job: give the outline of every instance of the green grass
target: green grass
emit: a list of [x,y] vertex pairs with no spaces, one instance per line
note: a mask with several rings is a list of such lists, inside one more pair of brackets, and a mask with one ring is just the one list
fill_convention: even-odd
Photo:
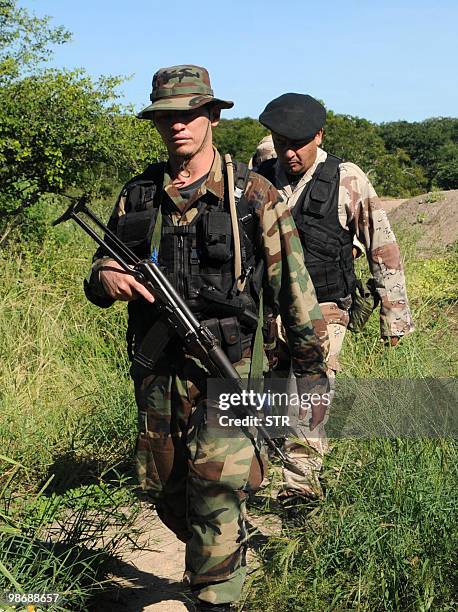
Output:
[[263,569],[254,578],[245,609],[273,611],[326,610],[456,610],[456,555],[458,499],[456,493],[457,476],[456,469],[457,447],[454,442],[442,440],[397,440],[340,443],[329,457],[323,479],[326,486],[326,498],[308,515],[304,515],[303,528],[284,528],[283,535],[272,539],[263,553]]
[[[94,245],[79,229],[67,223],[50,232],[46,224],[60,212],[50,203],[34,216],[36,223],[23,237],[12,234],[13,241],[0,255],[0,407],[0,452],[4,458],[0,466],[0,591],[14,587],[11,576],[24,591],[63,591],[71,610],[83,610],[91,594],[100,588],[105,564],[131,537],[130,527],[138,509],[128,473],[136,432],[136,409],[129,377],[124,338],[126,319],[122,304],[104,312],[87,302],[82,291],[82,280],[87,273]],[[109,205],[98,204],[105,218],[109,213]]]
[[97,484],[76,487],[62,494],[50,493],[51,479],[41,488],[33,492],[22,490],[21,478],[25,470],[20,464],[4,457],[0,457],[3,476],[9,475],[0,492],[0,592],[9,591],[20,593],[59,593],[66,600],[48,608],[54,610],[82,610],[89,598],[104,586],[104,577],[110,562],[128,541],[133,542],[138,534],[133,526],[139,511],[139,505],[125,476],[112,474],[109,483],[101,476]]
[[[78,227],[66,223],[49,232],[46,223],[64,209],[50,203],[30,213],[27,233],[15,238],[0,255],[0,456],[0,590],[18,586],[26,590],[57,590],[67,593],[66,610],[85,610],[92,594],[103,587],[105,562],[132,537],[131,527],[137,511],[128,469],[136,433],[136,412],[125,349],[125,304],[102,311],[86,301],[81,287],[95,245]],[[451,610],[456,608],[454,555],[457,547],[456,441],[437,439],[373,439],[364,441],[338,440],[327,459],[323,475],[326,497],[303,520],[302,528],[286,528],[280,536],[272,538],[261,556],[261,568],[251,575],[246,591],[245,610]],[[425,261],[416,255],[414,238],[403,231],[401,249],[406,258],[409,293],[417,330],[393,349],[386,350],[379,341],[378,319],[374,315],[361,335],[348,334],[342,356],[345,379],[456,377],[456,248]],[[107,217],[112,205],[101,202],[96,205],[103,219]]]
[[23,463],[35,480],[46,475],[48,469],[55,461],[72,454],[75,460],[98,462],[104,465],[122,460],[130,452],[135,436],[136,411],[128,373],[124,336],[126,318],[122,304],[104,312],[86,301],[82,288],[82,281],[88,270],[93,244],[80,230],[71,226],[61,226],[40,245],[25,243],[12,245],[9,250],[0,255],[1,274],[0,279],[0,334],[2,341],[0,348],[0,403],[3,417],[0,426],[0,447],[4,454]]
[[[304,511],[301,528],[284,525],[281,535],[272,538],[260,554],[260,568],[250,577],[243,609],[272,611],[391,610],[401,611],[454,610],[458,603],[456,562],[458,501],[457,488],[458,443],[452,439],[427,439],[374,438],[366,440],[333,440],[333,451],[326,458],[322,479],[325,490],[325,497],[311,512]],[[456,249],[438,253],[434,259],[426,260],[417,257],[414,236],[401,232],[401,249],[405,257],[409,294],[416,330],[394,348],[387,349],[380,343],[378,317],[374,314],[362,334],[347,334],[341,359],[344,371],[340,378],[342,387],[356,379],[419,379],[457,377],[457,264]],[[391,405],[381,407],[389,414]],[[275,511],[275,507],[268,503],[266,508]],[[367,263],[359,265],[362,272]]]

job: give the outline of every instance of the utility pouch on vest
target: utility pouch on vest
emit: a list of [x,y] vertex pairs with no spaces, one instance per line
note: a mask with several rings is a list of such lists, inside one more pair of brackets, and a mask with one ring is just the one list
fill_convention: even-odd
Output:
[[202,321],[202,325],[208,328],[211,333],[217,338],[220,343],[221,347],[232,363],[238,362],[242,357],[242,339],[240,325],[236,317],[230,317],[222,319],[213,318]]
[[232,230],[230,213],[215,211],[210,214],[205,215],[203,221],[204,243],[203,251],[206,256],[212,260],[224,263],[228,261],[232,256],[231,241],[232,243]]
[[137,246],[142,243],[146,242],[150,227],[152,218],[151,210],[147,209],[135,214],[129,214],[123,215],[119,218],[117,230],[117,234],[121,241],[131,248]]
[[236,317],[230,317],[220,320],[220,325],[222,336],[222,347],[231,362],[235,363],[241,360],[242,356],[242,342],[240,324]]
[[[330,261],[339,262],[341,249],[339,248],[339,244],[336,240],[332,240],[325,232],[320,232],[319,230],[315,230],[313,236],[308,235],[304,238],[303,247],[306,251],[310,251],[317,260]],[[310,263],[308,259],[306,263]]]
[[226,319],[228,315],[235,316],[240,322],[240,323],[253,332],[258,324],[258,315],[249,307],[253,304],[252,300],[246,293],[228,300],[224,295],[213,287],[207,287],[205,286],[200,288],[199,295],[204,300],[203,312],[214,315],[217,314]]

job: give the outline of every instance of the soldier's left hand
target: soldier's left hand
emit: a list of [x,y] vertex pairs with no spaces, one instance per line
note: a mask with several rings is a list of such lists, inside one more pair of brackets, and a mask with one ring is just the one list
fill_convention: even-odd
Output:
[[304,408],[300,404],[299,413],[299,419],[302,420],[311,413],[308,425],[311,432],[324,420],[330,402],[329,383],[328,378],[314,380],[313,376],[303,378],[297,378],[296,380],[298,393],[300,398],[307,396],[309,399],[309,408]]

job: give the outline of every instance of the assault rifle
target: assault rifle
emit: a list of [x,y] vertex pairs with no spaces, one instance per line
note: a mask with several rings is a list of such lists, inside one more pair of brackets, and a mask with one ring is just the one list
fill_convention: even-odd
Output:
[[[51,224],[54,226],[70,219],[74,221],[90,236],[123,268],[124,272],[131,275],[154,295],[156,307],[171,333],[178,335],[187,353],[199,359],[215,378],[221,378],[231,382],[235,392],[240,393],[244,390],[242,380],[221,347],[217,339],[206,326],[201,324],[153,260],[140,260],[88,207],[89,197],[85,194],[76,202],[71,204],[65,212]],[[273,440],[264,426],[258,421],[257,429],[271,450],[279,457],[285,468],[299,475],[304,475],[302,470]],[[230,407],[237,417],[257,416],[255,408],[235,405]],[[103,239],[80,214],[86,215],[105,234]],[[251,432],[246,431],[253,443],[257,447],[255,439]]]

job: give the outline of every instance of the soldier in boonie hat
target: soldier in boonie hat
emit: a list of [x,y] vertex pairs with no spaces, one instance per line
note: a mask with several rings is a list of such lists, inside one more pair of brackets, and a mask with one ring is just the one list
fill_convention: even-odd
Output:
[[210,103],[221,108],[228,109],[233,107],[233,102],[220,99],[215,97],[211,86],[209,74],[205,68],[194,65],[179,65],[160,69],[154,74],[152,84],[152,92],[150,96],[151,104],[140,112],[137,117],[141,119],[152,119],[152,112],[159,110],[191,110]]
[[[295,233],[292,218],[272,185],[227,154],[223,158],[213,143],[213,129],[218,123],[221,108],[231,108],[234,103],[214,97],[207,70],[191,64],[159,69],[154,76],[151,103],[138,117],[152,120],[168,154],[167,161],[156,161],[124,185],[110,220],[110,229],[139,257],[155,261],[197,318],[209,325],[241,379],[255,377],[252,356],[260,304],[260,290],[264,287],[264,309],[273,313],[278,308],[284,317],[290,352],[298,376],[325,374],[323,356],[310,319],[320,314],[311,283],[298,282],[305,274],[301,245]],[[246,541],[245,510],[247,491],[255,492],[264,478],[263,456],[248,433],[241,430],[235,438],[223,428],[219,436],[213,420],[220,415],[209,408],[209,428],[204,423],[209,390],[207,386],[208,370],[187,345],[167,326],[149,291],[99,248],[86,287],[86,295],[96,305],[107,308],[116,300],[128,301],[128,336],[134,359],[131,369],[139,412],[136,465],[140,485],[156,505],[158,516],[186,545],[184,574],[196,599],[196,610],[227,612],[239,598],[246,573]]]

